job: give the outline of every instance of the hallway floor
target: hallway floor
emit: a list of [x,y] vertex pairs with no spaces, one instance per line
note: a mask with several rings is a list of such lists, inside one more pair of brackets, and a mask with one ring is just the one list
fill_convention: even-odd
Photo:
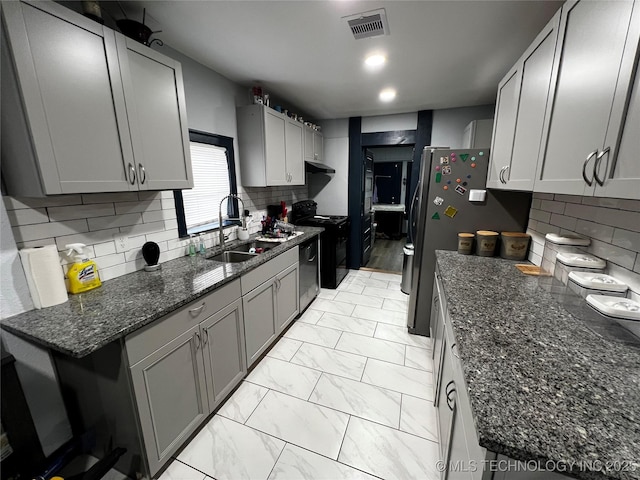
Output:
[[408,334],[405,326],[408,297],[400,291],[400,275],[365,271],[351,271],[337,290],[322,290],[319,296],[252,371],[239,388],[161,476],[161,480],[250,479],[262,480],[303,479],[416,479],[435,480],[440,477],[435,465],[439,458],[435,409],[433,404],[431,340],[427,338]]
[[380,239],[376,238],[374,244],[370,259],[365,268],[383,270],[389,272],[402,272],[403,256],[403,248],[406,243],[406,239],[404,238],[398,240],[388,239]]

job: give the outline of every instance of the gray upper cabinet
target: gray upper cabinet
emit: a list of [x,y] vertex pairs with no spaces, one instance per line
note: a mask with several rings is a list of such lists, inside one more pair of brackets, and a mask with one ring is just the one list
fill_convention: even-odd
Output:
[[617,155],[619,137],[632,80],[633,67],[638,48],[639,29],[638,3],[631,0],[612,2],[583,1],[568,1],[563,7],[560,29],[561,34],[557,43],[542,146],[536,174],[534,191],[586,195],[594,195],[596,181],[594,177],[597,164],[606,163]]
[[201,323],[203,348],[207,385],[208,396],[211,410],[215,409],[242,379],[247,371],[246,362],[242,300],[238,299],[209,318]]
[[37,196],[72,193],[104,192],[149,189],[190,188],[192,184],[182,75],[179,64],[54,2],[16,2],[3,2],[2,81],[2,170],[8,193],[19,196]]
[[499,86],[496,110],[496,127],[494,131],[489,175],[487,183],[487,187],[514,190],[533,190],[537,163],[543,131],[544,120],[552,72],[554,55],[560,21],[559,10],[521,57]]
[[498,91],[495,115],[495,126],[493,132],[490,163],[487,179],[487,187],[492,188],[499,188],[502,183],[502,175],[506,166],[510,163],[517,112],[520,74],[517,64],[508,72],[498,86]]
[[185,332],[132,367],[131,374],[150,471],[154,474],[196,429],[209,413],[203,358],[199,351],[201,347],[200,327],[196,325]]
[[193,187],[193,182],[182,72],[180,63],[173,60],[118,33],[116,39],[120,60],[126,105],[133,146],[137,182],[141,190],[183,189]]
[[[638,153],[640,149],[639,133],[640,129],[640,82],[639,63],[635,64],[634,81],[623,116],[625,119],[620,133],[619,146],[615,152],[601,152],[600,159],[596,168],[596,174],[595,196],[635,199],[640,199],[640,161],[638,161]],[[640,5],[636,3],[629,37],[637,39],[640,28]],[[614,144],[618,142],[615,129],[610,128],[607,133],[606,145]],[[623,63],[633,62],[634,57],[629,50],[623,59]],[[615,115],[621,108],[621,94],[617,97],[619,101],[615,105],[616,111],[611,115]],[[627,65],[623,65],[626,71]]]
[[242,185],[255,187],[304,185],[305,181],[304,168],[305,144],[304,125],[270,108],[260,104],[254,104],[237,108],[237,117],[239,152]]
[[125,191],[132,188],[127,181],[126,167],[133,159],[114,32],[55,3],[43,2],[5,2],[3,6],[3,25],[8,42],[2,41],[2,144],[3,174],[9,193],[29,196],[84,192]]

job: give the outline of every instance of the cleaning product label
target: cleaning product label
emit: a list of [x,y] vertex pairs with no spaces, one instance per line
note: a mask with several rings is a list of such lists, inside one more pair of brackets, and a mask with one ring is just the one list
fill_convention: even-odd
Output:
[[90,264],[82,268],[78,274],[78,280],[83,283],[87,283],[96,280],[96,275],[95,264]]

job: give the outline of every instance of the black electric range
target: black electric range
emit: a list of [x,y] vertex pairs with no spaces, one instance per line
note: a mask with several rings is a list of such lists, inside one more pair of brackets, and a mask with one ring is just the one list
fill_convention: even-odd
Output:
[[323,215],[317,215],[317,203],[312,200],[305,200],[293,204],[290,219],[293,224],[303,226],[313,226],[322,227],[326,230],[321,234],[321,257],[320,262],[321,284],[323,288],[335,289],[349,272],[346,263],[349,226],[349,217],[345,216]]

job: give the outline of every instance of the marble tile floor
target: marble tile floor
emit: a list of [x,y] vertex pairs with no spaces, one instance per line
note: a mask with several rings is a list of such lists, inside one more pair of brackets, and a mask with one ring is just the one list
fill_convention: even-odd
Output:
[[181,452],[162,475],[159,480],[231,480],[242,479],[271,480],[344,479],[439,480],[436,463],[439,459],[436,414],[433,404],[432,367],[432,348],[430,339],[408,334],[405,324],[408,297],[399,291],[400,275],[365,271],[351,271],[337,290],[322,290],[319,296],[259,363],[209,422]]

